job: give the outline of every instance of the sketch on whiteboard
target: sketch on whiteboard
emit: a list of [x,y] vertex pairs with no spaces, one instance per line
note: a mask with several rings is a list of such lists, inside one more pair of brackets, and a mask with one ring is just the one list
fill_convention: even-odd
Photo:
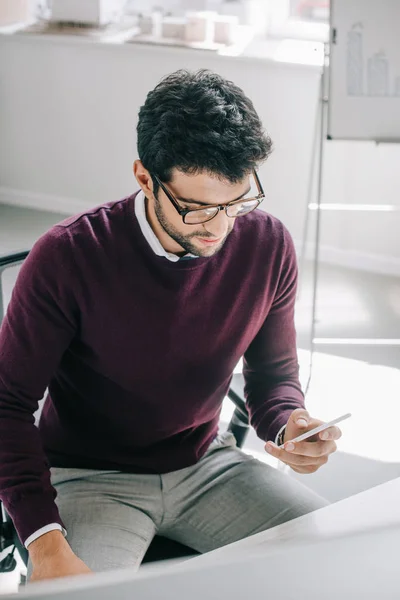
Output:
[[395,96],[400,98],[400,76],[395,76],[392,90],[390,84],[390,62],[383,48],[365,59],[364,56],[364,26],[362,22],[358,22],[353,24],[347,35],[347,92],[348,96],[391,97]]
[[363,95],[363,40],[362,36],[363,32],[363,28],[362,23],[358,23],[353,25],[353,26],[347,37],[347,94],[353,96],[359,96]]
[[389,63],[385,53],[381,51],[368,58],[367,76],[368,90],[368,96],[389,96]]

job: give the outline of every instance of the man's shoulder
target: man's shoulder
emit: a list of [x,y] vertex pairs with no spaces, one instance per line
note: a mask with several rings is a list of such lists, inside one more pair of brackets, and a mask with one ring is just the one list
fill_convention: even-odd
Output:
[[73,254],[73,248],[81,250],[85,252],[113,241],[118,238],[118,231],[126,226],[126,219],[127,211],[135,212],[129,207],[136,194],[119,200],[105,203],[69,217],[54,225],[36,241],[30,253],[30,260],[36,259],[43,264],[43,260],[50,260],[54,262],[65,259]]
[[281,247],[293,244],[292,239],[287,228],[280,219],[262,210],[257,209],[242,219],[237,221],[238,226],[238,235],[244,239],[249,241],[253,247],[258,243],[265,247],[271,248],[271,246],[275,247]]
[[74,215],[73,215],[54,225],[50,232],[56,235],[62,235],[62,231],[68,230],[73,231],[90,226],[103,223],[114,218],[123,217],[128,205],[133,203],[133,201],[137,194],[137,193],[118,200],[105,203],[98,205]]

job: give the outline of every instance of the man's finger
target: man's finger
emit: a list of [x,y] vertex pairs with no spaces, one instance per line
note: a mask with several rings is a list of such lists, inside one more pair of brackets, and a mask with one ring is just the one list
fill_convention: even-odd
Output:
[[286,452],[282,449],[278,447],[275,443],[271,442],[267,442],[265,446],[265,450],[272,456],[284,462],[284,456],[289,453]]
[[266,451],[276,458],[287,464],[291,466],[303,467],[314,466],[320,466],[326,463],[328,459],[328,455],[318,456],[320,457],[304,456],[295,454],[288,452],[283,449],[279,448],[274,444],[272,442],[268,442],[265,446]]
[[323,431],[319,434],[320,439],[321,439],[325,441],[330,440],[339,440],[342,435],[340,428],[336,426],[333,426]]
[[302,427],[307,427],[310,421],[310,416],[307,410],[303,409],[299,408],[301,409],[296,409],[291,413],[290,418],[297,426]]
[[332,454],[336,451],[337,447],[335,442],[333,440],[329,441],[325,441],[311,442],[307,441],[299,442],[289,442],[285,443],[284,447],[285,451],[291,454],[312,457],[318,457]]
[[310,474],[314,473],[319,469],[321,465],[317,465],[315,466],[297,467],[291,466],[290,468],[297,473],[302,474]]

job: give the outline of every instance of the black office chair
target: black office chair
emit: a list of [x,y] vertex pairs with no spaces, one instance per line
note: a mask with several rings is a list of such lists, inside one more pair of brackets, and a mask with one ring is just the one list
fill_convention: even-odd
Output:
[[[228,396],[236,407],[227,429],[235,436],[238,447],[242,447],[249,431],[249,419],[244,399],[244,380],[242,374],[234,374]],[[17,549],[23,561],[27,565],[28,553],[25,547],[21,542],[10,518],[6,513],[0,501],[0,552],[6,548],[11,547],[12,551],[0,564],[0,573],[12,571],[16,565],[11,553]],[[161,536],[155,536],[144,558],[143,563],[189,556],[197,554],[194,550],[175,541]],[[30,251],[22,251],[0,258],[0,325],[5,313],[3,299],[2,277],[4,270],[21,264],[28,255]]]

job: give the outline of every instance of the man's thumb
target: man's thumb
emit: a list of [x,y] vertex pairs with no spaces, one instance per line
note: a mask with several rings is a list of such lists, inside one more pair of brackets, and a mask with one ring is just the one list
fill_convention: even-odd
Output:
[[304,409],[298,409],[294,411],[292,415],[292,419],[295,424],[300,427],[307,427],[309,423],[310,417],[309,412]]

